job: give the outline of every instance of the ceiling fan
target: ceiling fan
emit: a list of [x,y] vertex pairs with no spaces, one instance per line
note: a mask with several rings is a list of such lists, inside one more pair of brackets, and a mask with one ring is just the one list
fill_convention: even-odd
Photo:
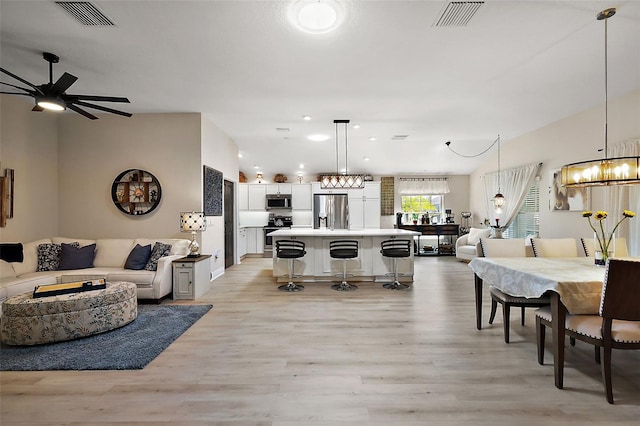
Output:
[[84,101],[116,102],[129,103],[128,99],[124,97],[119,97],[67,94],[66,91],[78,78],[66,72],[54,83],[53,80],[53,64],[59,62],[59,57],[52,53],[44,52],[43,57],[49,64],[49,82],[41,85],[35,85],[8,71],[0,67],[1,72],[13,78],[30,87],[26,88],[3,82],[0,82],[0,84],[12,87],[24,92],[10,92],[0,91],[0,93],[5,94],[28,96],[35,98],[36,104],[32,110],[40,112],[46,109],[48,110],[61,111],[68,108],[92,120],[99,119],[96,116],[80,108],[80,106],[129,117],[133,114],[86,102]]

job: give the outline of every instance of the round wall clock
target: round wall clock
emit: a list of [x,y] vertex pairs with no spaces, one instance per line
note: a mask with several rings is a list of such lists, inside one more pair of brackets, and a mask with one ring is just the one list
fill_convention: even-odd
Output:
[[130,215],[142,215],[152,212],[158,205],[161,198],[161,187],[159,182],[155,176],[148,171],[137,169],[130,169],[122,172],[117,176],[112,185],[111,194],[112,199],[116,207],[121,211]]

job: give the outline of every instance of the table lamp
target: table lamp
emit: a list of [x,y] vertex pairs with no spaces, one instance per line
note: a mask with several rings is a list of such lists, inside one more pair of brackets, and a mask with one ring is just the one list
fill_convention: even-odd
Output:
[[203,212],[180,212],[181,222],[181,232],[191,232],[191,241],[189,245],[189,252],[188,257],[197,257],[200,255],[199,250],[199,246],[196,240],[196,234],[197,232],[206,230],[206,219]]

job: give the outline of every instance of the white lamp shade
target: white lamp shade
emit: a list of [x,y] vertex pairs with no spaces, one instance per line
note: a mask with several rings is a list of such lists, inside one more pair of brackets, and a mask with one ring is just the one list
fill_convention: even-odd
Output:
[[206,230],[206,219],[203,212],[181,212],[181,232],[191,232],[202,231]]

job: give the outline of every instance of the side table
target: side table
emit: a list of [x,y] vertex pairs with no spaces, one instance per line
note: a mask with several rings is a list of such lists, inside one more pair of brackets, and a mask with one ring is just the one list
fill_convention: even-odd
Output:
[[211,255],[202,255],[195,257],[183,257],[172,262],[173,270],[173,300],[194,300],[201,296],[209,290],[210,276],[210,260]]

